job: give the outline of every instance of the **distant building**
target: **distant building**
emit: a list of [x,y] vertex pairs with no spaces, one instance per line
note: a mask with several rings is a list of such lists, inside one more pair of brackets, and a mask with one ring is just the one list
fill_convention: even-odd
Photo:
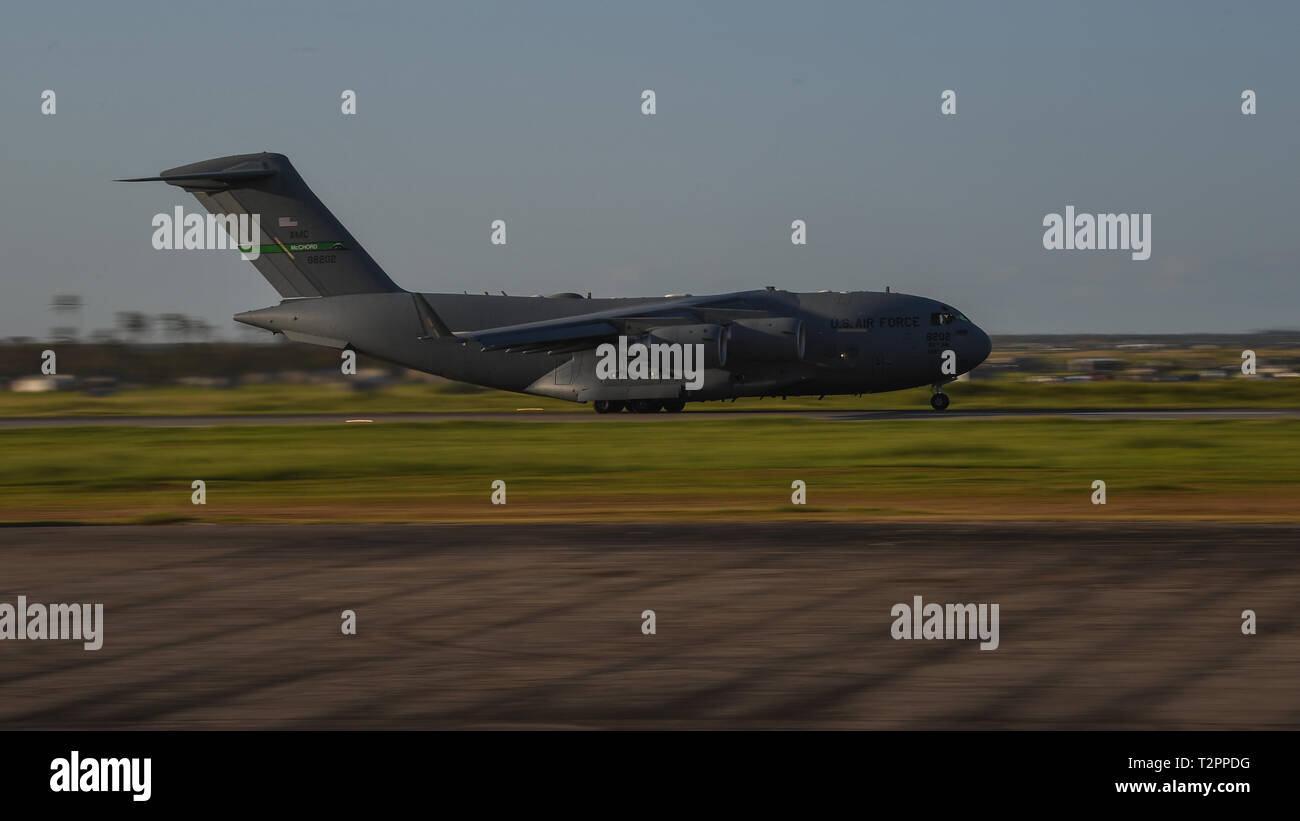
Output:
[[9,387],[12,392],[29,393],[47,392],[62,390],[72,390],[75,386],[75,377],[71,375],[64,375],[47,375],[20,377],[14,379]]
[[1069,367],[1073,370],[1088,372],[1117,372],[1126,368],[1128,364],[1126,360],[1118,358],[1096,357],[1078,358],[1069,360]]
[[229,388],[234,386],[234,380],[228,377],[204,376],[186,376],[174,380],[175,384],[186,387],[191,387],[215,389]]

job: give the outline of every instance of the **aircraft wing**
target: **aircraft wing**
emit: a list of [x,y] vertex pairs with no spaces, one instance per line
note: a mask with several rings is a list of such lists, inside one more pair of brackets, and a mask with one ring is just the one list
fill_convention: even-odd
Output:
[[485,350],[501,350],[526,353],[560,353],[589,348],[623,334],[638,334],[652,327],[718,321],[711,316],[721,313],[748,316],[766,314],[759,311],[711,308],[707,303],[719,300],[688,297],[656,303],[640,303],[620,308],[528,323],[455,333],[458,339],[478,341]]

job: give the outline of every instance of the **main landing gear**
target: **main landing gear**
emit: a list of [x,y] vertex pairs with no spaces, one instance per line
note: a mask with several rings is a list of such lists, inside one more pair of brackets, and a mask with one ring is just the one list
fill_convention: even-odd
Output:
[[947,409],[950,403],[950,399],[947,394],[943,393],[941,384],[932,386],[933,392],[930,401],[931,406],[935,410],[941,411]]
[[684,400],[669,400],[636,399],[625,402],[613,400],[595,400],[592,404],[596,413],[603,414],[618,413],[626,408],[629,412],[643,414],[656,413],[661,410],[671,413],[677,413],[682,411],[686,404]]

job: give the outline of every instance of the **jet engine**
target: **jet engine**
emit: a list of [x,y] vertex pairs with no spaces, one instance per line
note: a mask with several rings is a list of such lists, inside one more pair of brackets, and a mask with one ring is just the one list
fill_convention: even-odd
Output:
[[701,344],[704,355],[703,368],[723,368],[727,362],[729,343],[729,328],[715,324],[695,324],[693,325],[670,325],[649,329],[646,342],[662,344]]

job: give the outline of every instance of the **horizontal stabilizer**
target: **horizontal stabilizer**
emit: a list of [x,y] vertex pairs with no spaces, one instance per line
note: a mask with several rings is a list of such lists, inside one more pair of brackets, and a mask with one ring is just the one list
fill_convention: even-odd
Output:
[[160,176],[120,179],[116,182],[153,182],[162,181],[188,189],[194,188],[209,189],[228,187],[235,183],[273,176],[277,172],[269,169],[255,169],[232,170],[179,174],[167,174]]

